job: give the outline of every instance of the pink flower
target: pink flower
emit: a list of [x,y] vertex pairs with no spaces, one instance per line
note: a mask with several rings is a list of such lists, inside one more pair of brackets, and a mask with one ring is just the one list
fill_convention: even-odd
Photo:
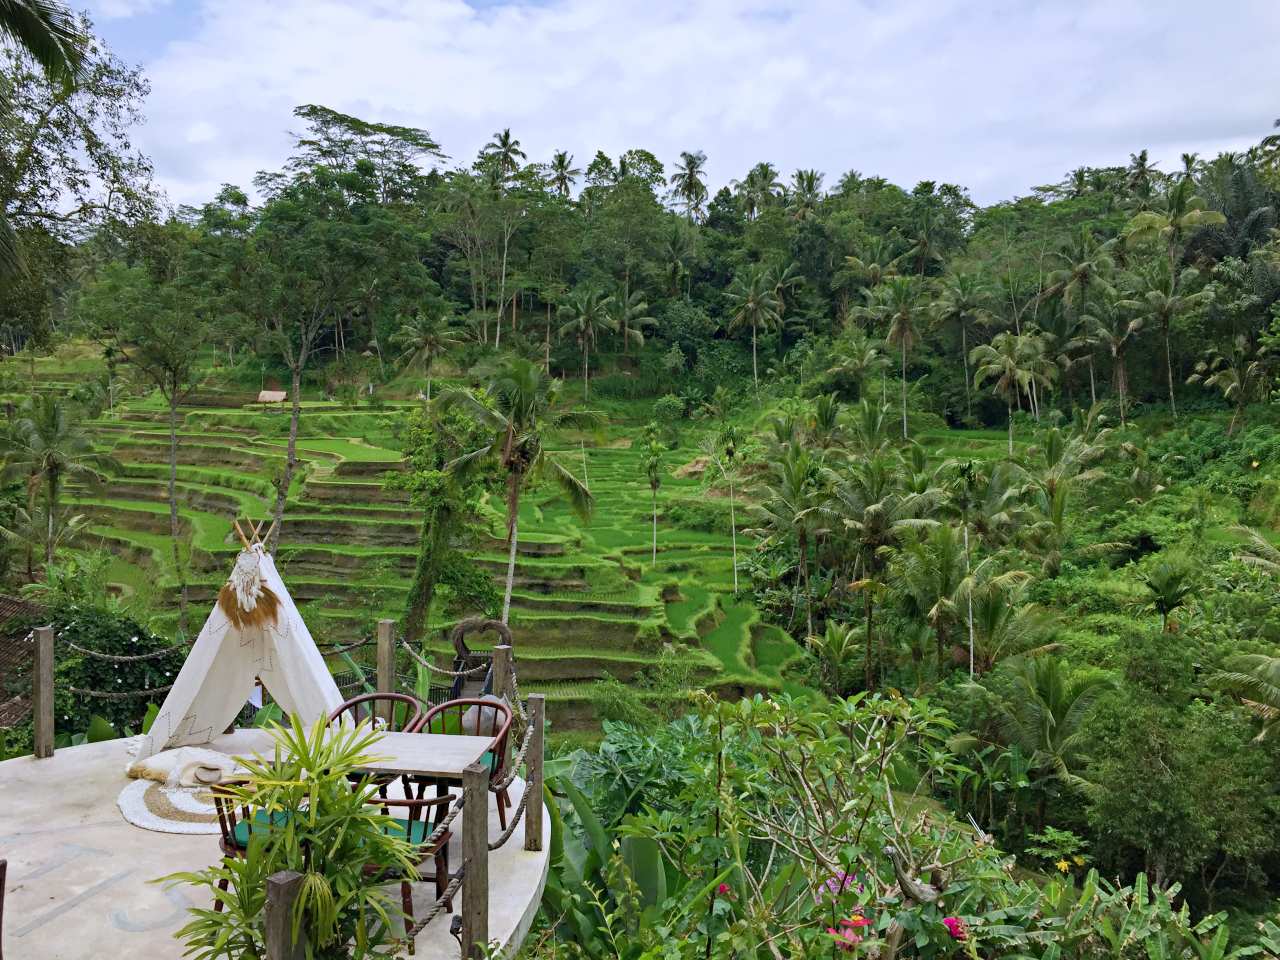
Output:
[[856,928],[866,927],[870,925],[871,921],[860,913],[856,913],[848,919],[841,921],[841,925]]
[[962,942],[968,940],[968,929],[966,924],[961,918],[955,917],[946,917],[942,921],[952,939]]
[[841,921],[842,929],[838,930],[834,928],[828,927],[826,932],[835,942],[841,951],[854,951],[864,938],[855,932],[853,928],[845,926],[848,921]]
[[730,888],[728,884],[721,882],[717,888],[717,895],[724,896],[730,893]]
[[821,903],[824,895],[829,895],[833,898],[837,898],[856,885],[860,893],[863,889],[862,885],[857,883],[856,875],[846,871],[834,874],[825,881],[819,884],[814,894],[814,903]]

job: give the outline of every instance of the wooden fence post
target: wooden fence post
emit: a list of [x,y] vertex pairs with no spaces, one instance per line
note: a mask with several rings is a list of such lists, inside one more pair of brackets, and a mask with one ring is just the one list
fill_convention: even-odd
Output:
[[3,919],[5,892],[7,880],[7,861],[0,858],[0,960],[3,960]]
[[488,828],[489,786],[490,772],[488,767],[475,762],[463,770],[462,863],[464,874],[462,885],[462,922],[461,945],[464,960],[481,957],[489,939]]
[[[388,619],[382,619],[378,621],[377,634],[377,689],[379,693],[392,693],[397,691],[395,664],[395,643],[394,639],[395,621]],[[392,711],[393,704],[386,702],[378,704],[378,715],[389,724],[393,721]]]
[[495,696],[513,698],[511,691],[511,678],[513,666],[512,655],[512,646],[505,644],[501,644],[494,647],[492,664],[493,678],[492,692]]
[[525,790],[529,792],[525,813],[524,836],[524,850],[529,851],[541,851],[543,842],[543,785],[545,698],[543,694],[531,694],[528,699],[528,721],[531,726],[531,739],[526,759],[526,781]]
[[54,752],[54,635],[52,626],[36,627],[34,633],[33,694],[32,701],[34,724],[34,757],[39,758],[53,757]]
[[266,882],[265,927],[267,960],[306,960],[306,931],[300,928],[298,940],[294,942],[292,934],[293,922],[293,906],[300,892],[303,875],[295,871],[281,871],[268,877]]

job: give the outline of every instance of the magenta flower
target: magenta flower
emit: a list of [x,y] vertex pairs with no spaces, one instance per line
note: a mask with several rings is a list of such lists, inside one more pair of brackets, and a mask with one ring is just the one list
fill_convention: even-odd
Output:
[[723,882],[718,885],[717,890],[717,895],[724,896],[730,893],[730,888],[728,884]]
[[942,921],[952,939],[961,942],[967,941],[969,932],[966,924],[961,918],[955,917],[946,917]]

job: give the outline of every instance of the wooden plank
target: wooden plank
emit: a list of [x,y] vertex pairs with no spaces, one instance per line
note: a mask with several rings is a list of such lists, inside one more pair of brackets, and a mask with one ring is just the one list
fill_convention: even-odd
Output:
[[[380,619],[377,628],[377,690],[381,693],[396,693],[394,631],[395,621],[388,619]],[[390,702],[381,702],[377,704],[378,715],[389,724],[392,719],[391,713],[394,705]]]
[[299,929],[298,942],[293,941],[292,913],[294,904],[301,890],[303,875],[295,871],[282,871],[268,877],[266,882],[265,929],[267,960],[305,960],[307,954],[305,929]]
[[53,757],[54,752],[54,635],[51,625],[34,628],[35,653],[33,671],[34,757],[39,758]]
[[464,960],[483,957],[489,940],[488,823],[489,785],[490,776],[488,767],[474,762],[463,771],[462,858],[464,873],[462,884],[462,913],[461,954]]
[[460,735],[390,732],[382,734],[378,742],[370,748],[370,752],[381,759],[366,764],[362,769],[386,773],[431,776],[461,780],[465,768],[476,763],[492,744],[492,738]]
[[509,700],[513,698],[511,692],[512,658],[512,646],[504,644],[494,647],[492,664],[493,678],[492,693],[500,697],[505,697]]
[[527,712],[532,731],[530,744],[526,757],[526,789],[529,793],[525,813],[524,836],[524,850],[529,851],[541,851],[543,842],[543,780],[545,717],[545,697],[541,694],[531,694],[528,699]]
[[0,960],[3,960],[3,920],[5,893],[7,881],[7,861],[0,858]]

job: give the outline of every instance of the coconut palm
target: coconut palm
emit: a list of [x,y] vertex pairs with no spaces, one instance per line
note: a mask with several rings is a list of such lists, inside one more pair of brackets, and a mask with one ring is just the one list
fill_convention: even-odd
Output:
[[[0,536],[15,546],[26,550],[26,574],[29,581],[35,581],[32,545],[38,544],[43,545],[46,558],[52,557],[60,548],[73,542],[89,525],[89,519],[82,514],[70,515],[69,510],[50,515],[45,504],[36,503],[30,509],[15,507],[13,519],[8,527],[0,527]],[[46,559],[45,575],[47,580],[52,570]]]
[[667,295],[673,298],[679,295],[683,282],[687,299],[691,291],[687,284],[696,255],[696,246],[693,228],[676,220],[672,222],[663,242],[660,253],[661,262],[665,265],[666,289]]
[[449,322],[449,318],[439,315],[420,312],[408,318],[404,318],[400,326],[391,336],[390,344],[400,350],[398,361],[408,368],[421,368],[426,378],[426,402],[431,402],[432,366],[437,358],[451,347],[458,345],[461,341]]
[[1257,531],[1242,525],[1236,525],[1230,528],[1232,533],[1246,541],[1236,557],[1241,561],[1266,572],[1275,577],[1280,577],[1280,549]]
[[788,196],[788,209],[796,220],[804,220],[816,213],[824,195],[822,186],[823,174],[815,169],[799,169],[793,175]]
[[998,702],[1003,737],[1009,745],[1018,747],[1027,759],[1041,786],[1037,814],[1037,829],[1043,829],[1048,785],[1057,784],[1072,789],[1086,788],[1089,784],[1078,774],[1087,742],[1085,719],[1098,700],[1114,686],[1112,680],[1092,675],[1073,678],[1059,659],[1052,656],[1021,659],[1013,668],[1013,686],[1005,698]]
[[590,352],[598,343],[600,335],[605,332],[616,332],[619,328],[612,310],[613,298],[596,289],[578,288],[558,310],[562,321],[557,334],[562,338],[571,334],[577,341],[583,358],[583,398],[589,400],[589,370]]
[[950,274],[943,279],[941,293],[934,305],[935,314],[938,321],[945,324],[953,324],[960,334],[967,416],[972,419],[971,386],[969,363],[968,333],[972,325],[989,323],[993,316],[990,310],[990,289],[977,273],[958,272]]
[[859,640],[857,627],[828,620],[825,626],[824,634],[808,638],[809,649],[818,659],[821,666],[824,684],[828,694],[833,697],[843,697],[846,692],[845,676],[849,665],[857,655]]
[[1025,598],[1030,588],[1030,581],[1024,571],[1011,571],[999,576],[986,576],[991,564],[985,561],[986,567],[979,570],[961,586],[959,593],[962,602],[967,602],[972,624],[971,669],[978,674],[989,672],[1000,661],[1014,657],[1041,655],[1057,648],[1053,639],[1057,623],[1051,614]]
[[1228,662],[1227,669],[1214,675],[1210,680],[1214,685],[1239,697],[1247,709],[1263,721],[1257,740],[1266,739],[1280,722],[1280,658],[1261,654],[1250,654],[1236,657]]
[[689,220],[694,221],[702,219],[708,192],[704,179],[707,156],[701,150],[691,152],[682,150],[680,157],[668,182],[672,189],[672,194],[682,205]]
[[902,435],[904,440],[908,438],[907,401],[907,382],[906,375],[908,354],[919,338],[921,315],[919,291],[916,279],[908,276],[897,276],[890,279],[884,284],[883,309],[888,321],[886,342],[899,349],[900,355]]
[[1172,416],[1176,421],[1177,415],[1171,352],[1171,328],[1179,318],[1196,313],[1213,301],[1214,293],[1212,285],[1199,287],[1200,273],[1194,267],[1175,272],[1170,261],[1158,259],[1138,276],[1138,285],[1129,298],[1119,301],[1117,305],[1159,325],[1164,341],[1168,394]]
[[729,496],[731,531],[731,541],[734,594],[738,592],[739,584],[736,533],[736,506],[735,481],[739,465],[737,456],[740,439],[736,427],[722,422],[718,434],[714,436],[709,435],[703,438],[700,449],[707,461],[727,483]]
[[1197,229],[1208,226],[1219,226],[1226,223],[1226,217],[1219,211],[1208,209],[1205,200],[1194,193],[1195,182],[1183,177],[1153,208],[1136,213],[1125,227],[1124,236],[1127,242],[1134,243],[1157,240],[1166,248],[1170,262],[1176,262],[1188,235]]
[[1110,354],[1112,360],[1114,388],[1117,396],[1122,427],[1127,425],[1128,373],[1127,366],[1127,351],[1145,327],[1146,316],[1138,315],[1121,306],[1121,302],[1111,297],[1106,297],[1092,307],[1092,312],[1085,319],[1089,335]]
[[771,163],[761,162],[752,167],[743,181],[733,181],[731,185],[742,202],[748,219],[754,220],[762,209],[775,201],[782,190],[782,185],[778,179],[778,171]]
[[1074,335],[1063,338],[1060,344],[1063,356],[1070,359],[1075,349],[1085,348],[1090,377],[1091,403],[1097,403],[1093,359],[1093,352],[1096,342],[1090,324],[1084,319],[1089,313],[1091,294],[1109,295],[1115,293],[1109,279],[1115,267],[1110,251],[1114,241],[1100,241],[1088,226],[1082,226],[1074,239],[1052,256],[1061,265],[1049,274],[1048,285],[1040,296],[1044,299],[1059,297],[1064,309],[1064,316],[1075,318],[1077,324],[1071,325]]
[[1146,570],[1139,574],[1138,580],[1145,592],[1141,599],[1142,608],[1153,610],[1162,617],[1162,633],[1170,632],[1170,618],[1173,612],[1187,604],[1197,592],[1196,572],[1186,557],[1165,555],[1160,557]]
[[942,670],[951,632],[962,616],[962,608],[957,602],[960,588],[966,577],[966,563],[962,537],[949,524],[938,524],[922,534],[906,542],[900,551],[899,560],[892,572],[892,582],[896,592],[901,596],[908,614],[924,622],[934,631],[938,670]]
[[564,492],[572,509],[585,520],[592,513],[593,499],[588,489],[573,473],[545,450],[543,438],[549,430],[566,427],[593,428],[601,425],[602,417],[593,411],[561,407],[561,381],[550,379],[540,365],[523,357],[507,360],[490,375],[483,398],[468,390],[447,390],[438,397],[435,405],[443,411],[457,406],[489,432],[491,439],[481,447],[454,460],[450,466],[454,469],[465,469],[478,459],[494,459],[506,480],[508,560],[502,612],[502,623],[508,622],[518,545],[518,513],[521,494],[530,477],[549,476]]
[[[49,81],[72,88],[81,80],[84,68],[86,40],[73,13],[61,3],[50,0],[5,0],[0,6],[0,36],[34,60]],[[16,235],[6,213],[0,211],[0,275],[16,273],[24,269]],[[0,121],[13,111],[8,91],[0,91]]]
[[569,197],[576,180],[582,174],[581,170],[573,166],[573,156],[566,151],[556,151],[553,156],[549,169],[548,183],[559,196],[565,198]]
[[770,270],[756,263],[737,275],[727,292],[731,312],[729,325],[730,331],[749,326],[751,330],[753,366],[753,381],[758,403],[760,399],[758,369],[758,336],[761,329],[768,331],[775,328],[781,323],[780,306],[774,291]]
[[620,289],[617,294],[610,298],[607,309],[611,317],[615,331],[619,333],[623,342],[624,354],[631,345],[640,348],[644,345],[644,330],[655,326],[657,321],[649,314],[649,306],[640,291],[634,290],[627,296]]
[[864,387],[868,378],[877,373],[882,373],[891,362],[882,349],[882,342],[871,339],[858,327],[850,327],[843,332],[832,345],[836,361],[828,370],[828,374],[848,378],[856,384],[858,399],[864,399]]
[[899,264],[902,257],[892,242],[881,236],[872,237],[860,252],[845,257],[845,267],[855,280],[872,289],[897,273]]
[[1245,335],[1240,334],[1233,341],[1230,351],[1225,353],[1215,349],[1203,360],[1196,364],[1195,371],[1187,380],[1188,384],[1203,384],[1205,388],[1220,391],[1224,400],[1234,408],[1227,432],[1228,436],[1233,435],[1237,426],[1243,426],[1246,407],[1251,403],[1266,400],[1270,395],[1273,380],[1270,359],[1264,346],[1254,351]]
[[937,522],[922,515],[927,504],[918,496],[904,493],[900,484],[901,462],[892,455],[878,454],[857,460],[851,470],[829,477],[833,495],[823,508],[832,522],[842,529],[849,550],[851,586],[862,594],[864,609],[865,650],[864,665],[866,690],[872,689],[875,681],[875,648],[874,611],[876,598],[884,592],[886,566],[893,552],[912,532],[925,529]]
[[482,156],[492,161],[500,174],[505,178],[511,178],[520,168],[520,162],[527,158],[521,147],[520,141],[512,136],[510,128],[505,128],[501,131],[493,133],[491,140],[482,147]]
[[806,612],[807,636],[813,635],[812,596],[809,573],[810,543],[826,500],[821,463],[802,445],[787,445],[781,452],[780,458],[769,465],[769,478],[763,488],[759,505],[755,509],[762,525],[755,533],[762,535],[764,542],[795,543],[798,559],[798,586],[803,589]]
[[988,380],[992,380],[992,390],[1006,402],[1008,421],[1008,455],[1013,456],[1013,410],[1015,402],[1020,402],[1021,393],[1028,391],[1035,376],[1027,336],[1006,331],[997,335],[990,344],[976,346],[969,357],[975,369],[974,376],[974,387],[979,388]]
[[43,495],[42,513],[47,525],[44,543],[46,564],[52,563],[55,544],[54,527],[60,516],[60,504],[64,483],[69,480],[93,481],[102,478],[105,470],[118,468],[118,464],[109,456],[95,451],[89,435],[82,427],[71,404],[54,394],[42,394],[27,402],[13,423],[9,434],[5,439],[5,459],[4,476],[10,480],[23,479],[28,484],[28,516],[36,517],[36,496]]
[[642,463],[651,492],[652,508],[652,539],[651,568],[656,566],[657,531],[657,494],[662,482],[663,446],[655,439],[651,438],[644,450]]

